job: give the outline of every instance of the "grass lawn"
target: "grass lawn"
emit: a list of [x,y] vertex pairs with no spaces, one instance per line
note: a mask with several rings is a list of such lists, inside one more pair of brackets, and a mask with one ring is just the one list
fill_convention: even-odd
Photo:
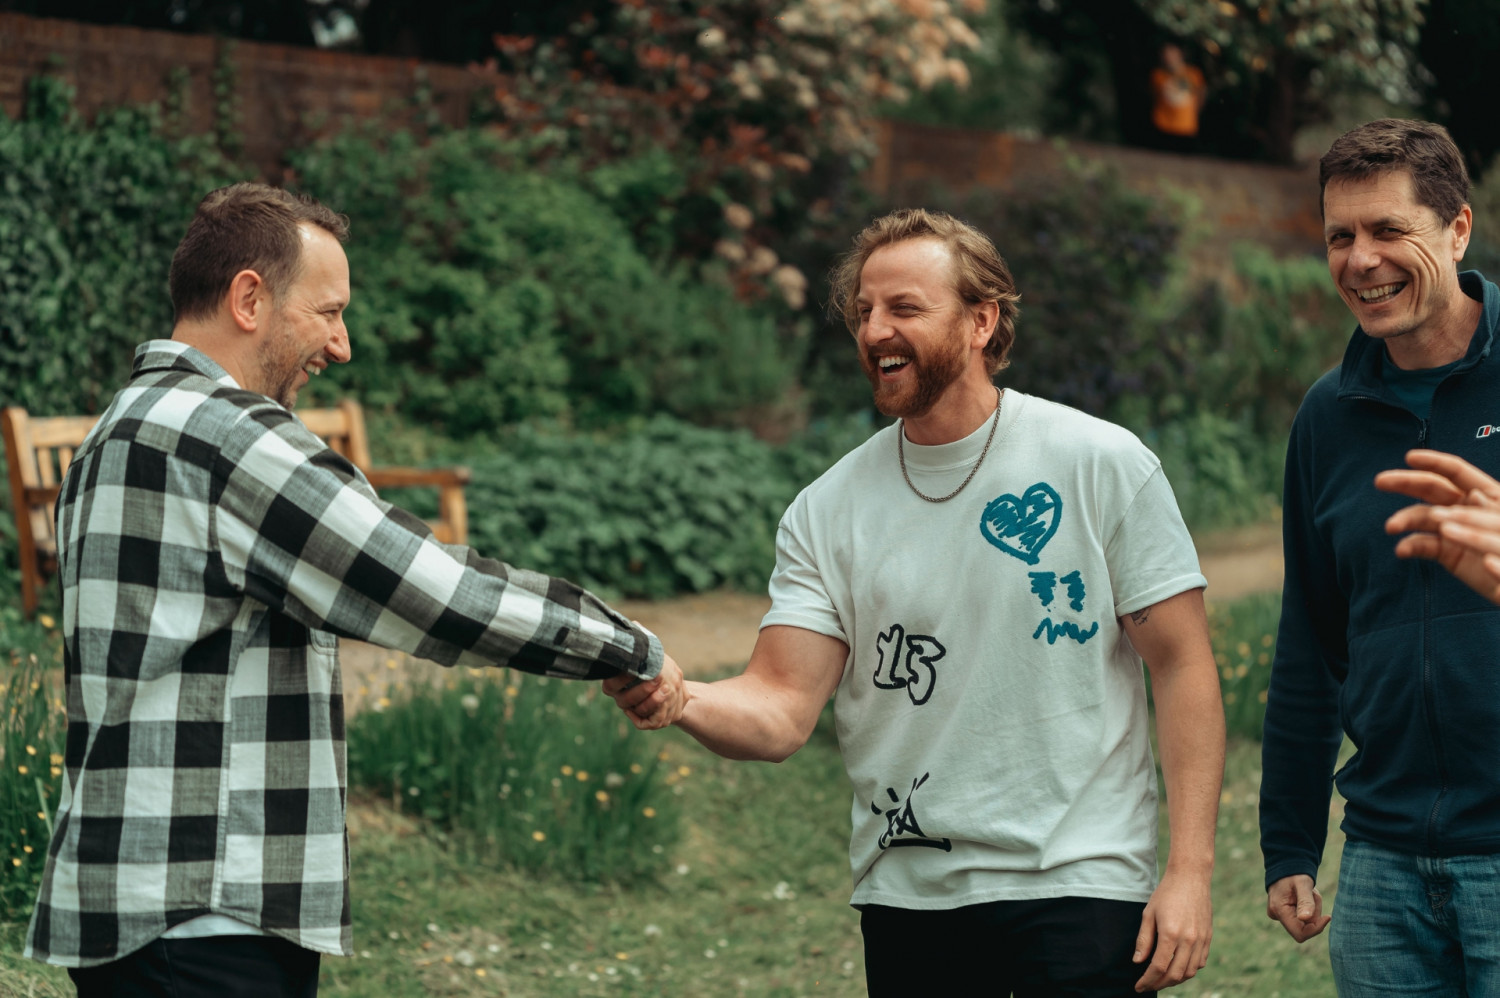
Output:
[[[721,761],[675,730],[655,735],[675,768],[687,827],[662,882],[632,889],[578,885],[474,865],[457,847],[445,848],[383,802],[356,801],[350,812],[356,957],[324,960],[320,993],[327,996],[526,995],[794,996],[864,994],[857,913],[847,906],[847,790],[827,721],[805,749],[782,766]],[[1215,938],[1209,968],[1171,993],[1184,996],[1326,997],[1333,993],[1323,936],[1299,948],[1265,915],[1255,809],[1259,769],[1258,744],[1238,740],[1230,746],[1215,879]],[[0,995],[71,995],[64,974],[19,959],[20,926],[8,926],[0,943]],[[1334,829],[1329,850],[1335,862],[1341,838]]]

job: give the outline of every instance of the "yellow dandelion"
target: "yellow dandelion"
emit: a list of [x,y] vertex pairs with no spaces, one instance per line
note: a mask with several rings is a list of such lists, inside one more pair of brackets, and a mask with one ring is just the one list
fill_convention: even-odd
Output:
[[629,959],[629,954],[623,951],[615,953],[615,958],[620,961],[625,961]]
[[44,627],[50,629],[55,628],[55,621],[50,615],[44,614],[40,614],[37,619],[40,624]]
[[28,773],[29,769],[25,765],[21,765],[17,767],[17,772],[23,775]]
[[61,775],[62,771],[60,767],[56,766],[51,766],[50,771],[51,775],[55,777]]
[[518,688],[515,686],[508,686],[505,691],[506,697],[511,698],[518,696]]
[[28,744],[25,748],[26,753],[31,756],[34,756],[38,753],[35,747]]
[[533,831],[531,836],[534,841],[541,842],[546,839],[545,833],[540,830]]
[[383,709],[390,707],[391,703],[390,699],[386,697],[380,697],[377,702],[379,707]]
[[583,770],[579,770],[576,775],[577,780],[581,782],[587,782],[589,779],[589,773]]
[[609,794],[603,790],[597,790],[594,796],[596,800],[602,803],[609,801]]
[[643,772],[643,767],[638,763],[632,763],[630,767],[630,772],[637,775]]
[[1248,674],[1249,665],[1241,663],[1235,670],[1235,674],[1236,678],[1242,678]]
[[664,750],[659,752],[657,757],[659,761],[667,761],[670,757],[668,751]]
[[647,806],[642,809],[643,816],[649,819],[655,817],[657,813],[653,807]]
[[20,867],[22,864],[22,860],[18,858],[13,858],[12,863],[14,867]]
[[565,764],[560,767],[560,771],[564,776],[568,776],[574,773],[573,767]]
[[451,955],[444,955],[441,962],[448,963],[453,963],[455,958]]
[[1258,695],[1258,699],[1261,704],[1267,703],[1268,697],[1268,691],[1262,690]]
[[1242,657],[1249,657],[1251,650],[1250,646],[1248,642],[1240,641],[1236,648],[1237,653]]
[[1234,679],[1234,668],[1226,666],[1226,667],[1222,669],[1222,676],[1225,681]]
[[34,852],[33,848],[29,845],[25,845],[27,846],[23,846],[23,853],[30,854]]
[[1261,665],[1267,665],[1270,661],[1270,655],[1266,652],[1262,652],[1257,657],[1257,663]]
[[1274,636],[1269,633],[1262,635],[1261,641],[1261,645],[1268,648],[1271,647],[1274,642]]
[[393,658],[388,658],[385,663],[385,667],[389,670],[395,670],[397,667],[397,661]]
[[369,688],[365,685],[361,685],[358,689],[358,695],[362,697],[369,695]]
[[1233,801],[1233,794],[1229,791],[1226,790],[1221,793],[1221,804],[1228,805]]
[[482,978],[487,976],[487,971],[483,968],[478,968],[474,971],[476,976]]
[[679,775],[685,777],[691,774],[692,771],[690,767],[686,765],[680,765],[677,771]]
[[64,756],[59,753],[50,753],[49,760],[52,765],[57,766],[61,765],[64,761]]
[[1233,705],[1237,700],[1237,693],[1233,692],[1229,692],[1224,697],[1224,703],[1227,705]]

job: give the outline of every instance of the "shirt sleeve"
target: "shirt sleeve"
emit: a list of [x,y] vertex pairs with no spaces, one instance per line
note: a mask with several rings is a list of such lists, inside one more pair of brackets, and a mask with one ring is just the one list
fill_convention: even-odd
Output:
[[1264,720],[1260,806],[1261,845],[1266,867],[1266,886],[1290,875],[1305,874],[1315,878],[1325,843],[1334,768],[1342,739],[1338,708],[1339,680],[1347,671],[1347,605],[1337,580],[1335,560],[1326,539],[1315,525],[1305,424],[1299,417],[1288,448],[1283,504],[1283,529],[1285,576],[1281,616]]
[[419,519],[379,499],[355,467],[326,446],[283,409],[269,405],[249,408],[223,446],[212,506],[216,548],[229,581],[246,594],[308,626],[403,651],[444,664],[492,664],[570,678],[604,678],[623,671],[648,679],[659,673],[664,655],[659,640],[577,585],[482,557],[468,548],[439,544]]
[[1116,603],[1114,608],[1115,616],[1123,616],[1191,589],[1205,587],[1194,545],[1165,474],[1153,458],[1154,467],[1127,507],[1125,514],[1106,543],[1105,553]]
[[808,508],[808,494],[805,490],[789,507],[780,521],[776,542],[776,562],[769,586],[772,605],[762,622],[762,627],[777,625],[796,626],[849,643],[833,599],[817,561]]

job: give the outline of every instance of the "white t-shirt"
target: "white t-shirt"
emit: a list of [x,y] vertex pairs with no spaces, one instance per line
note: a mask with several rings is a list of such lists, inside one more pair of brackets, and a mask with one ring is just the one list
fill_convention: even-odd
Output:
[[[895,426],[875,435],[803,491],[782,517],[767,625],[792,625],[842,639],[851,649],[836,696],[837,731],[852,789],[852,902],[938,910],[994,900],[1076,896],[1144,902],[1156,884],[1157,792],[1140,659],[1116,619],[1206,583],[1160,462],[1128,430],[1012,389],[1005,393],[993,444],[978,474],[956,498],[938,505],[918,498],[901,478]],[[962,440],[939,446],[905,445],[907,468],[916,487],[932,497],[951,493],[973,466],[991,429],[988,422]]]

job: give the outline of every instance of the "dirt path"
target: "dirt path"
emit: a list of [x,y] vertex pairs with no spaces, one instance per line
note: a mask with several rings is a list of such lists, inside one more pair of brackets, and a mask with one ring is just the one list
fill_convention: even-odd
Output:
[[[745,663],[757,637],[759,622],[770,605],[767,596],[715,591],[663,601],[622,601],[616,607],[656,633],[686,672],[699,675]],[[1280,588],[1283,571],[1279,524],[1268,525],[1198,538],[1201,566],[1209,584],[1206,596],[1213,600],[1225,600]],[[423,677],[432,682],[452,675],[412,657],[358,642],[344,641],[341,650],[346,696],[351,711],[383,695],[394,684]]]

